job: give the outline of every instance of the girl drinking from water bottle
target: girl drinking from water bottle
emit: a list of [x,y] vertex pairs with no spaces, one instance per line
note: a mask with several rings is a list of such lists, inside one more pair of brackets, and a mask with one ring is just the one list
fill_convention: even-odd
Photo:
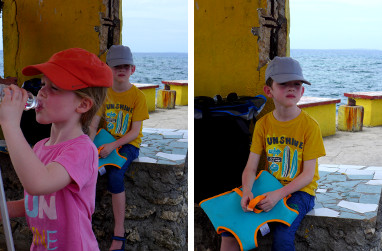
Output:
[[86,134],[89,124],[105,98],[107,88],[112,85],[113,79],[111,69],[95,55],[85,50],[77,48],[73,48],[56,53],[45,63],[29,66],[23,69],[23,74],[27,76],[42,74],[42,88],[37,95],[38,103],[36,110],[36,121],[42,124],[52,124],[50,137],[39,141],[32,149],[27,142],[20,128],[20,120],[27,98],[27,92],[14,85],[5,90],[5,96],[0,106],[0,122],[13,166],[24,188],[24,196],[22,200],[8,202],[8,210],[11,218],[25,216],[33,235],[31,250],[99,250],[97,242],[91,226],[91,218],[94,211],[96,186],[98,170],[98,151],[90,139]]

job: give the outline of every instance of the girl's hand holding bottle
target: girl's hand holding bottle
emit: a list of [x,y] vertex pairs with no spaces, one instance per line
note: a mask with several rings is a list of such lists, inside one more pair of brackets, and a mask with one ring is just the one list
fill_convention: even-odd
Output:
[[1,96],[4,96],[1,98],[0,111],[0,123],[3,127],[6,123],[7,124],[18,127],[20,126],[21,116],[25,108],[25,105],[28,99],[28,94],[26,90],[20,88],[15,85],[9,85],[11,86],[2,89]]

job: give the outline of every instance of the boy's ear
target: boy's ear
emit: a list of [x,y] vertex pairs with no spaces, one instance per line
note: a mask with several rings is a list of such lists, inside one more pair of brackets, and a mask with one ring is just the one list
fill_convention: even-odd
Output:
[[83,98],[82,98],[80,103],[76,110],[77,112],[83,114],[81,113],[85,113],[90,110],[93,105],[93,100],[89,98],[85,98],[87,97]]
[[263,87],[263,89],[264,93],[270,98],[272,98],[272,96],[271,89],[272,91],[271,87],[270,87],[266,85]]
[[136,68],[136,66],[134,64],[133,67],[131,69],[131,75],[135,72]]

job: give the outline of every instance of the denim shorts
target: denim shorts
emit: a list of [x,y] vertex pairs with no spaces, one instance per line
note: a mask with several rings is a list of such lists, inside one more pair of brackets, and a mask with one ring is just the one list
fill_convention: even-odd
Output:
[[284,224],[276,224],[272,230],[273,232],[273,236],[272,251],[281,250],[286,250],[291,251],[295,250],[294,243],[295,238],[295,234],[302,220],[309,211],[312,210],[315,204],[315,197],[305,192],[299,191],[294,193],[287,201],[288,206],[298,211],[299,214],[290,227]]
[[114,194],[122,193],[125,189],[124,182],[124,176],[128,168],[134,159],[136,159],[139,155],[139,148],[136,147],[130,144],[127,144],[122,146],[119,150],[119,154],[127,158],[127,160],[120,170],[119,168],[118,168],[114,166],[107,166],[107,173],[106,171],[108,178],[108,188],[107,186],[108,191]]

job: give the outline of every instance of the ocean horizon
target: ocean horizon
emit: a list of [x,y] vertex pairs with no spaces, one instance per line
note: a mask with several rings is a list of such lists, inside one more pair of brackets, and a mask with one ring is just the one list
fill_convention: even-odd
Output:
[[[343,93],[350,92],[382,91],[382,50],[356,49],[332,49],[328,50],[314,49],[291,49],[290,52],[291,57],[299,61],[305,78],[313,84],[311,86],[305,85],[305,91],[304,96],[320,97],[341,99],[341,102],[336,106],[347,104],[347,99]],[[170,53],[158,52],[151,53],[147,52],[136,52],[133,56],[136,66],[136,72],[132,75],[130,80],[134,83],[151,84],[158,84],[159,88],[163,88],[162,80],[188,80],[188,53],[182,53],[172,52]],[[0,50],[0,75],[4,77],[3,68],[3,51]]]
[[[176,52],[155,52],[151,53],[147,52],[137,52],[133,54],[134,62],[136,66],[136,70],[129,80],[133,83],[150,84],[155,84],[159,85],[159,88],[163,88],[162,80],[188,80],[188,53]],[[0,76],[4,78],[3,50],[0,50]]]
[[382,91],[382,50],[376,50],[361,49],[351,50],[347,49],[339,50],[295,49],[291,49],[290,55],[299,62],[302,68],[304,77],[313,84],[310,86],[305,84],[305,91],[304,96],[320,97],[341,99],[341,102],[336,106],[347,104],[347,99],[343,93],[352,92]]

